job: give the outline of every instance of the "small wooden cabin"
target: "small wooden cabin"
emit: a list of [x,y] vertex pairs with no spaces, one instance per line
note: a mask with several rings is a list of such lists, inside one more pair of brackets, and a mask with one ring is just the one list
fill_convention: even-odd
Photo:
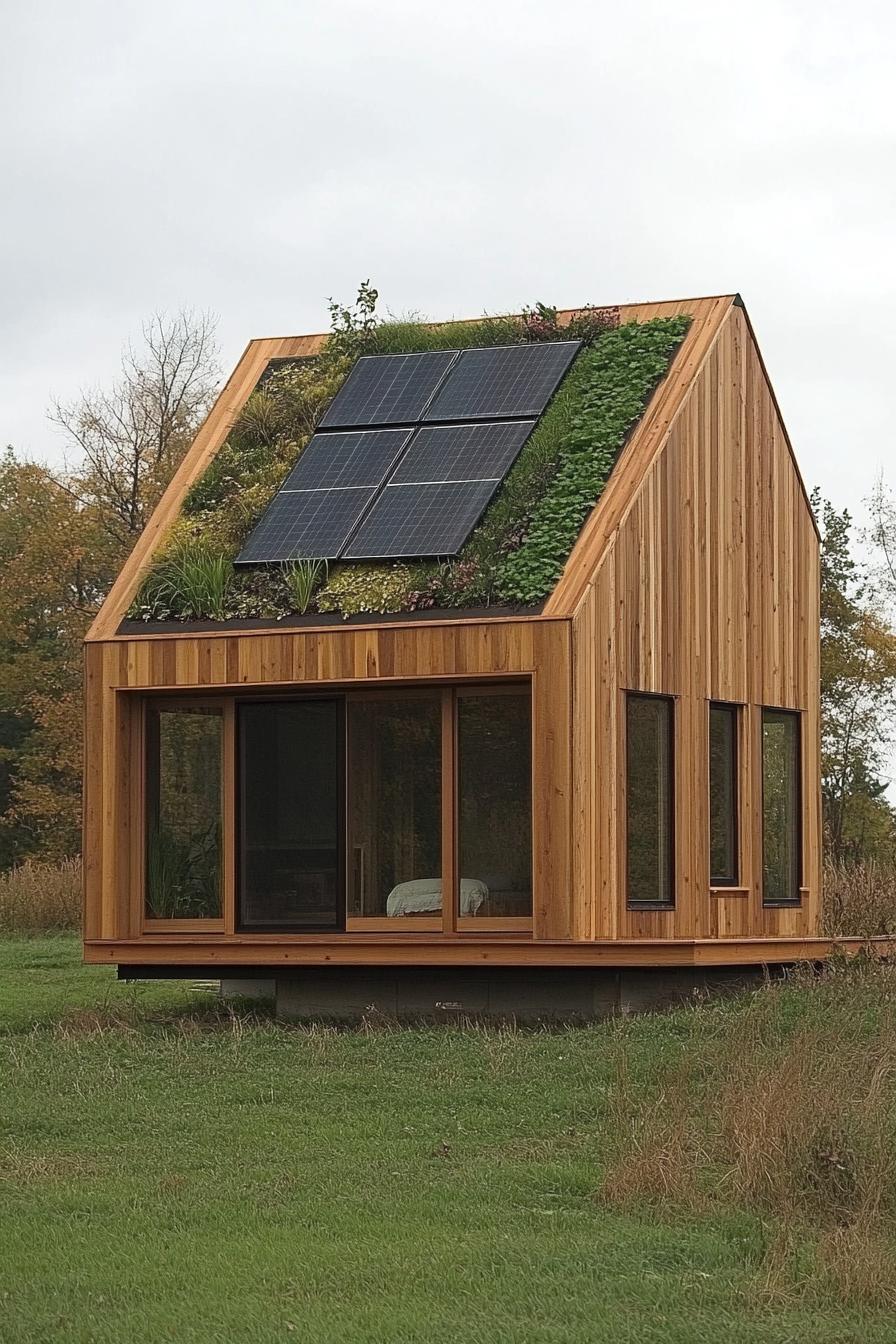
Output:
[[465,994],[432,968],[554,968],[553,976],[577,968],[732,967],[818,958],[830,949],[820,936],[819,549],[813,515],[746,311],[736,295],[614,309],[614,328],[684,317],[683,335],[623,440],[596,504],[587,513],[548,593],[537,603],[417,607],[401,611],[146,619],[134,605],[192,491],[202,482],[255,389],[275,370],[314,358],[327,344],[323,336],[253,340],[229,379],[86,638],[85,959],[118,965],[121,975],[196,974],[269,977],[340,976],[339,968],[409,968],[461,1004]]

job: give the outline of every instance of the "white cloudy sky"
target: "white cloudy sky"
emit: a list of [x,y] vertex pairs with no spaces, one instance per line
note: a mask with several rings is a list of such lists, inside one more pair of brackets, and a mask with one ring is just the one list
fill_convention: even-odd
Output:
[[327,295],[350,299],[359,280],[370,275],[390,308],[441,317],[505,310],[536,299],[568,305],[741,291],[753,318],[808,482],[856,510],[893,452],[891,394],[896,353],[894,9],[874,0],[756,0],[735,6],[722,0],[448,0],[152,0],[0,0],[0,183],[0,442],[57,462],[63,446],[44,418],[50,394],[66,398],[115,372],[120,344],[152,310],[195,306],[219,313],[223,363],[231,366],[248,337],[322,329]]

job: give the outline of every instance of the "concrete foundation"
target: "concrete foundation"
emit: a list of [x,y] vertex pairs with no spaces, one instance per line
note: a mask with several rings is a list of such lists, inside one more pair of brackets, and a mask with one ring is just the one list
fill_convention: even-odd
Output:
[[779,974],[783,968],[746,967],[645,969],[463,968],[424,968],[310,967],[276,979],[276,1015],[294,1020],[358,1021],[365,1017],[408,1021],[483,1018],[527,1023],[596,1020],[619,1014],[655,1011],[758,985],[766,974]]
[[276,981],[272,978],[221,978],[219,995],[223,998],[268,999],[275,999],[276,989]]

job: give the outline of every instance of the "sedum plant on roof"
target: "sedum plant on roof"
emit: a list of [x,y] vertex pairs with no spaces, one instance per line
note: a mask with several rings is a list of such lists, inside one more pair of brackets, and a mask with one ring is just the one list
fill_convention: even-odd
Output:
[[[589,511],[597,501],[629,433],[667,369],[690,323],[686,316],[619,325],[618,310],[584,307],[567,325],[560,325],[556,309],[540,303],[516,316],[431,325],[416,317],[380,321],[376,314],[377,292],[365,281],[353,306],[330,303],[331,333],[319,355],[271,367],[246,402],[222,448],[190,491],[129,613],[139,620],[266,618],[273,620],[314,610],[348,615],[499,604],[537,604],[551,592]],[[305,448],[323,412],[359,355],[498,345],[579,338],[585,345],[460,555],[447,561],[314,564],[234,570],[233,558]]]

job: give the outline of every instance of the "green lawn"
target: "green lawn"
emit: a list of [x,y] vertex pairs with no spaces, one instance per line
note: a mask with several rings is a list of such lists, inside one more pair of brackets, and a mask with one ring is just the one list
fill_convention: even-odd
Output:
[[566,1344],[576,1342],[800,1341],[894,1341],[896,1326],[883,1312],[860,1313],[815,1294],[769,1302],[757,1287],[766,1234],[757,1217],[734,1210],[703,1215],[621,1214],[594,1198],[608,1153],[611,1098],[621,1049],[644,1086],[739,1014],[738,1003],[556,1033],[408,1029],[367,1033],[281,1027],[245,1014],[220,1014],[210,992],[172,984],[120,987],[106,968],[81,968],[75,940],[60,938],[0,943],[0,1342],[188,1342],[301,1340],[314,1344]]

